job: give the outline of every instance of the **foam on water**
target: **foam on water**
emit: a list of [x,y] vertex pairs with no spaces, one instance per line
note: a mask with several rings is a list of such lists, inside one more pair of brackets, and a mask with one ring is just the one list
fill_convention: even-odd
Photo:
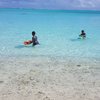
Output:
[[[26,55],[33,56],[40,55],[63,56],[82,57],[95,57],[100,58],[100,35],[99,37],[100,31],[100,12],[98,11],[55,11],[43,10],[23,9],[0,9],[0,55],[3,56],[22,56]],[[29,46],[25,46],[23,45],[23,41],[28,40],[30,40],[32,37],[31,33],[33,30],[37,32],[38,39],[40,43],[40,45],[33,47],[31,45]],[[81,40],[77,39],[79,34],[82,29],[84,29],[87,34],[87,38],[85,40]]]

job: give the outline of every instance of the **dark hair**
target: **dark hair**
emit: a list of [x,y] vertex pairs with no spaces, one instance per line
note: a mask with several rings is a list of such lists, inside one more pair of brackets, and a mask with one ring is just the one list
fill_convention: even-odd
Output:
[[32,31],[32,35],[34,36],[36,34],[35,31]]
[[80,31],[83,32],[84,32],[84,30]]

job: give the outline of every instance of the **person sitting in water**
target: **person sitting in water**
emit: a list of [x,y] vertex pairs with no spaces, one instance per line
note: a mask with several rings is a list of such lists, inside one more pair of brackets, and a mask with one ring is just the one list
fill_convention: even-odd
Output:
[[79,36],[79,37],[84,39],[85,37],[86,39],[86,32],[85,34],[84,30],[82,30],[80,35]]
[[34,30],[32,33],[33,38],[32,36],[32,40],[33,46],[34,46],[40,43],[38,41],[37,39],[37,36],[35,35],[36,33]]

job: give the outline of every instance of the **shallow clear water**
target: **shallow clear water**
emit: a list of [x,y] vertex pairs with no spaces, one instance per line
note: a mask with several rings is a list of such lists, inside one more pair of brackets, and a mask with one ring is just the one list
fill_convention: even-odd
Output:
[[[23,9],[0,9],[0,56],[22,56],[26,55],[31,56],[37,56],[41,55],[52,56],[63,56],[82,57],[93,57],[100,58],[100,35],[99,37],[100,31],[100,12],[96,11],[62,11],[64,10],[58,11],[43,10]],[[31,33],[32,31],[36,31],[40,45],[33,47],[31,46],[33,45],[26,46],[22,45],[25,40],[30,40],[32,37]],[[85,40],[81,40],[77,39],[79,34],[82,29],[84,29],[87,34],[87,38]]]

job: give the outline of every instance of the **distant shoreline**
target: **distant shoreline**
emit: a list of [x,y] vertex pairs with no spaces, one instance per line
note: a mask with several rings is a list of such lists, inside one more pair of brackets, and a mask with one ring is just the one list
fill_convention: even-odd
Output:
[[100,10],[84,10],[80,9],[82,10],[72,9],[67,9],[69,10],[61,9],[43,9],[29,8],[5,8],[1,7],[0,10],[17,10],[15,9],[19,10],[17,9],[22,10],[27,10],[25,11],[30,10],[42,11],[40,10],[44,11],[47,11],[60,12],[73,13],[88,13],[92,14],[90,13],[100,14]]

